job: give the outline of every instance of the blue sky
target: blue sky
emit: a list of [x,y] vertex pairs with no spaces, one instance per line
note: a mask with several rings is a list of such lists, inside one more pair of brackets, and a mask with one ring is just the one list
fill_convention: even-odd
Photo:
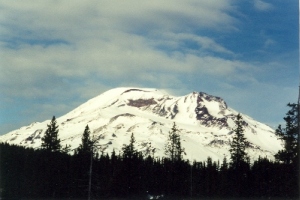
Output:
[[2,0],[0,4],[0,111],[0,135],[37,121],[49,120],[54,115],[58,117],[75,108],[89,99],[115,87],[131,86],[136,87],[150,87],[167,90],[174,95],[185,95],[194,91],[200,91],[222,97],[229,106],[275,128],[280,124],[287,110],[286,103],[298,101],[299,69],[298,16],[299,6],[297,0],[184,0],[144,1],[130,0],[124,1],[112,0],[108,1],[96,0],[83,1],[49,0],[40,1]]

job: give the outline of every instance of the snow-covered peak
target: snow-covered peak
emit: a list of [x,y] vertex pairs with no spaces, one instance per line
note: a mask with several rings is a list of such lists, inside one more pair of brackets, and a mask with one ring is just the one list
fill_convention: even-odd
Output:
[[84,113],[111,106],[117,102],[121,103],[119,102],[125,103],[130,99],[134,100],[135,99],[144,99],[151,96],[162,96],[166,94],[162,92],[160,92],[156,89],[152,88],[135,88],[125,87],[121,87],[119,88],[115,88],[107,91],[89,100],[85,103],[81,105],[66,115],[73,115],[75,116],[81,114],[79,113]]
[[[92,133],[96,136],[103,138],[100,142],[103,147],[103,151],[111,153],[114,148],[117,151],[121,150],[123,144],[128,143],[131,133],[135,135],[138,149],[145,153],[151,149],[156,152],[156,156],[164,156],[164,145],[173,122],[176,122],[180,130],[183,145],[186,150],[186,158],[200,160],[204,160],[209,156],[215,159],[223,159],[224,155],[229,155],[229,142],[232,138],[232,130],[234,127],[234,118],[238,112],[228,106],[222,98],[213,96],[202,92],[193,92],[184,96],[176,97],[154,88],[136,88],[124,87],[122,88],[116,88],[103,93],[89,100],[65,115],[58,118],[59,132],[60,137],[63,144],[71,144],[73,148],[77,148],[81,141],[81,137],[85,127],[88,123]],[[281,147],[281,143],[276,137],[273,130],[269,127],[243,114],[245,129],[245,135],[249,142],[248,152],[253,159],[259,156],[268,156],[270,159]],[[34,123],[28,126],[11,132],[0,137],[0,141],[36,148],[40,147],[41,143],[41,139],[47,127],[49,120],[39,123]]]

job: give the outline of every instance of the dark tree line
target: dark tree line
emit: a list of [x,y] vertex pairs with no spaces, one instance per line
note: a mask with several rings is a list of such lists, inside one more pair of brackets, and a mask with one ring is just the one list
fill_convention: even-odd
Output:
[[[247,142],[243,134],[243,118],[238,114],[235,122],[234,135],[231,145],[231,156],[228,161],[226,157],[221,161],[214,161],[209,157],[204,161],[200,162],[184,160],[181,155],[185,152],[180,143],[180,134],[175,123],[169,133],[169,140],[165,147],[166,158],[155,158],[151,155],[143,156],[135,147],[135,139],[132,133],[129,144],[124,145],[120,154],[116,154],[113,150],[112,154],[98,154],[100,148],[97,143],[100,138],[91,138],[89,127],[85,127],[82,137],[82,142],[73,155],[68,154],[68,146],[61,148],[58,136],[58,127],[54,116],[43,139],[42,148],[35,150],[5,143],[0,144],[0,194],[2,198],[23,199],[29,198],[34,199],[52,198],[57,199],[98,199],[113,198],[146,199],[150,195],[164,195],[164,198],[174,199],[176,197],[200,199],[215,198],[273,198],[298,199],[298,182],[297,145],[292,141],[297,140],[296,134],[298,127],[294,128],[295,120],[290,120],[298,113],[289,111],[285,120],[287,124],[285,128],[279,127],[275,133],[281,134],[284,144],[284,149],[276,154],[276,161],[272,161],[265,158],[260,158],[251,164],[245,150]],[[46,137],[52,134],[56,137],[53,141]],[[51,141],[52,145],[45,144],[46,141]],[[291,110],[295,109],[291,105]]]
[[[113,153],[110,155],[104,154],[93,157],[93,169],[91,193],[92,199],[99,198],[122,197],[135,197],[138,199],[146,198],[147,193],[152,194],[159,195],[163,194],[167,197],[186,197],[203,198],[212,197],[216,198],[235,197],[264,197],[268,198],[273,197],[292,198],[298,195],[296,172],[289,164],[274,162],[264,158],[261,158],[252,165],[245,163],[242,170],[243,173],[237,173],[236,169],[232,168],[225,159],[220,163],[209,158],[205,161],[191,163],[185,160],[173,162],[170,158],[154,159],[150,156],[146,157],[136,154],[131,157],[124,155],[117,155]],[[6,144],[0,144],[1,158],[1,183],[2,197],[21,199],[30,198],[34,199],[55,198],[60,199],[64,198],[87,199],[88,195],[90,158],[79,155],[70,155],[63,153],[50,153],[40,150],[26,149],[22,147]]]

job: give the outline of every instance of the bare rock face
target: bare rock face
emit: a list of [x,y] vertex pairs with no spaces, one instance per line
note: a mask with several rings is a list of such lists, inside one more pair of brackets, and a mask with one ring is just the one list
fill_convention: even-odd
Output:
[[129,101],[127,105],[130,106],[141,108],[140,107],[150,106],[158,103],[152,98],[150,99],[139,99],[135,100],[129,99]]
[[[225,101],[219,97],[215,97],[210,95],[208,95],[205,93],[200,92],[197,99],[197,106],[195,109],[196,117],[197,119],[202,125],[210,127],[211,126],[216,126],[220,128],[220,129],[225,127],[227,128],[229,127],[227,121],[228,117],[229,118],[235,117],[233,115],[229,115],[229,116],[224,115],[227,108],[227,105]],[[218,105],[218,112],[221,116],[222,117],[217,117],[210,114],[205,104],[205,101],[210,102],[216,102]]]

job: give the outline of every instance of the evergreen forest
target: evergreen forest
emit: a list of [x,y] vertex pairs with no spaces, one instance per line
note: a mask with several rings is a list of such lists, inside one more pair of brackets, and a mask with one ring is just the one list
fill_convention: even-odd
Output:
[[298,104],[288,104],[289,110],[284,119],[286,123],[282,128],[281,124],[276,130],[276,134],[284,141],[284,148],[275,155],[276,160],[270,160],[266,158],[261,158],[251,163],[246,151],[247,142],[243,134],[242,116],[238,114],[236,117],[233,141],[231,142],[230,157],[222,160],[213,160],[209,157],[201,162],[191,161],[183,159],[184,148],[181,146],[179,133],[175,123],[169,133],[167,142],[165,146],[165,157],[158,158],[151,155],[145,156],[136,150],[134,134],[132,134],[129,144],[123,146],[122,152],[114,152],[110,154],[98,153],[98,139],[92,138],[88,125],[84,129],[82,136],[82,142],[75,152],[70,153],[69,146],[61,147],[59,137],[59,130],[54,116],[42,140],[42,145],[40,149],[32,149],[0,142],[0,199],[7,199],[241,199],[245,198],[258,199],[299,199],[299,194],[298,119]]

